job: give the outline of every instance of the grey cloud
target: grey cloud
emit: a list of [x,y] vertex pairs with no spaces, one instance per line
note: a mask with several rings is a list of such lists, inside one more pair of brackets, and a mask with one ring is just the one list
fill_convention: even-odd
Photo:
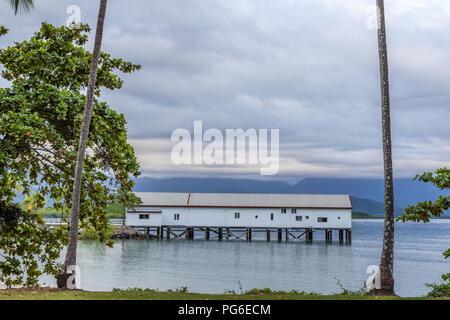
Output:
[[[155,0],[135,0],[131,2],[110,0],[103,48],[114,55],[144,65],[141,71],[124,77],[124,89],[105,93],[104,98],[127,118],[130,135],[142,162],[144,172],[150,175],[213,175],[236,174],[256,177],[256,173],[249,169],[187,167],[175,168],[168,163],[168,148],[171,131],[181,127],[192,130],[193,120],[203,120],[205,128],[280,128],[281,160],[280,178],[287,179],[293,176],[382,176],[378,60],[376,30],[367,28],[367,21],[374,12],[373,0],[351,0],[347,1],[265,0],[181,0],[177,1]],[[448,123],[450,116],[450,68],[446,67],[450,59],[450,4],[445,0],[398,0],[387,3],[388,42],[391,73],[394,159],[398,159],[396,175],[409,177],[414,172],[450,164],[450,129]],[[41,0],[32,14],[14,18],[9,10],[1,10],[0,22],[11,28],[10,36],[0,40],[0,46],[28,37],[38,28],[40,21],[45,20],[55,24],[64,24],[67,18],[66,9],[69,4],[77,4],[81,6],[83,20],[94,28],[97,8],[91,1],[61,1]],[[157,142],[167,141],[167,148],[152,146]]]

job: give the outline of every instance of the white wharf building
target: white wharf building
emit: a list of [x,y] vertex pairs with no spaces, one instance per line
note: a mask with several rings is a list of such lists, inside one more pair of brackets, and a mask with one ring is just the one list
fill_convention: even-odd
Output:
[[[241,238],[234,233],[244,229],[247,240],[250,240],[252,231],[267,231],[267,240],[270,240],[270,232],[278,230],[278,240],[282,237],[283,229],[286,239],[295,238],[305,235],[306,240],[312,240],[312,233],[317,230],[325,230],[326,240],[331,242],[332,236],[332,230],[339,230],[339,239],[343,241],[343,232],[346,231],[346,240],[351,241],[352,213],[352,204],[349,195],[280,194],[198,193],[171,193],[145,192],[134,194],[142,200],[142,204],[136,208],[128,208],[126,214],[126,224],[134,227],[145,228],[148,233],[152,229],[156,229],[157,235],[162,238],[166,230],[166,238],[184,236],[188,238],[194,238],[194,230],[204,230],[205,238],[209,239],[210,231],[217,235],[217,239],[222,239],[224,230],[226,238]],[[176,234],[174,230],[181,230],[182,234]],[[300,236],[292,233],[304,231]]]

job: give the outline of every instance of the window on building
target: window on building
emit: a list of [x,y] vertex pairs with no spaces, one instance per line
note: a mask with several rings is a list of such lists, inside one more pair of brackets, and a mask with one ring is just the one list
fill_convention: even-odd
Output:
[[255,219],[258,219],[258,215],[255,215]]
[[296,216],[296,221],[302,221],[302,216]]
[[270,215],[270,220],[274,220],[274,215],[272,212]]
[[309,219],[309,216],[305,216],[306,219]]
[[281,209],[281,213],[286,213],[287,211],[287,209],[283,208]]
[[142,219],[140,220],[145,219],[149,219],[149,214],[139,214],[139,219]]
[[174,220],[179,220],[180,216],[179,214],[174,214]]
[[240,219],[240,212],[235,212],[235,219]]
[[340,217],[337,218],[340,219]]
[[297,209],[293,208],[292,207],[291,211],[293,214],[297,213]]
[[319,222],[327,222],[328,220],[329,219],[324,217],[320,217],[316,220]]

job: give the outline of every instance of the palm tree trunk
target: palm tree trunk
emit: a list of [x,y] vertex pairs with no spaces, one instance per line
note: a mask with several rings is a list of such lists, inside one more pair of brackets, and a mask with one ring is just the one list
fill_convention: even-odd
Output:
[[384,231],[382,252],[380,264],[380,280],[379,289],[374,289],[372,294],[395,295],[394,290],[393,262],[394,260],[394,204],[393,181],[392,150],[391,144],[390,113],[389,79],[388,74],[388,64],[384,8],[384,0],[377,0],[378,24],[378,41],[380,70],[381,92],[382,120],[383,153],[384,157],[384,196],[385,212]]
[[89,129],[93,106],[94,93],[98,66],[101,47],[103,34],[103,29],[106,12],[107,0],[101,0],[98,18],[96,33],[89,79],[87,90],[87,94],[82,125],[78,150],[73,189],[70,226],[70,236],[64,266],[64,271],[57,276],[58,287],[63,288],[67,287],[67,278],[71,275],[67,273],[69,266],[75,266],[77,259],[77,249],[79,222],[80,199],[81,191],[81,184],[85,155],[89,133]]

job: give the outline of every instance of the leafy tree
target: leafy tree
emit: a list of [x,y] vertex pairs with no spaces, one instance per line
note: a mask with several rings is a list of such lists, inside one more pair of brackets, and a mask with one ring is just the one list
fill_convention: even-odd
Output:
[[107,0],[100,0],[100,5],[97,24],[94,47],[92,57],[88,82],[86,99],[79,142],[77,152],[75,171],[75,175],[73,184],[72,199],[70,235],[64,266],[64,272],[58,275],[58,287],[64,286],[69,275],[67,271],[69,267],[76,264],[77,253],[78,231],[80,211],[80,200],[82,185],[82,178],[84,167],[85,156],[88,143],[90,126],[94,101],[99,61],[100,57],[104,23],[106,12]]
[[381,259],[380,262],[380,281],[379,288],[373,288],[370,294],[391,295],[395,295],[394,290],[394,278],[393,274],[394,258],[394,197],[393,174],[392,156],[391,133],[390,108],[389,77],[388,58],[387,54],[386,35],[384,5],[384,0],[376,0],[378,19],[378,40],[381,90],[382,122],[382,134],[384,165],[384,199],[385,211],[384,232]]
[[122,225],[125,226],[126,213],[126,209],[129,208],[133,208],[137,207],[142,204],[142,200],[140,198],[133,194],[129,194],[121,192],[117,192],[116,197],[115,203],[121,204],[120,205],[122,213]]
[[[53,200],[53,207],[69,215],[77,153],[83,118],[84,103],[87,97],[82,93],[87,89],[90,70],[91,53],[84,49],[90,27],[82,24],[79,28],[57,27],[42,22],[41,29],[32,36],[30,40],[16,43],[12,46],[0,50],[0,62],[3,66],[2,77],[10,82],[10,88],[0,88],[0,201],[11,202],[16,195],[16,190],[20,188],[27,197],[31,194],[31,187],[37,187],[37,192]],[[94,92],[91,125],[87,142],[87,150],[82,177],[81,201],[79,218],[81,227],[92,225],[100,240],[105,241],[108,221],[105,208],[118,191],[130,195],[133,185],[132,177],[137,177],[140,173],[133,147],[127,143],[126,121],[123,115],[116,112],[99,99],[102,88],[114,90],[122,87],[122,81],[117,72],[129,73],[139,69],[139,65],[113,58],[109,54],[101,52],[99,56],[98,73]],[[0,27],[0,35],[7,32],[6,28]]]
[[24,204],[27,209],[28,210],[37,212],[38,209],[41,209],[45,207],[45,202],[46,200],[44,196],[40,193],[32,192],[30,196],[29,194],[26,198],[25,197]]
[[[445,213],[450,207],[450,196],[446,195],[440,195],[438,199],[434,202],[430,201],[426,201],[420,202],[415,205],[411,205],[405,208],[405,213],[396,220],[398,221],[407,222],[408,221],[429,223],[431,217],[439,217],[445,214]],[[443,191],[450,189],[450,169],[445,167],[439,169],[434,173],[430,172],[426,172],[420,176],[416,175],[415,179],[427,183],[431,183],[436,187]],[[447,294],[450,294],[450,273],[442,275],[442,279],[447,282],[440,290],[445,287]],[[443,253],[443,255],[447,260],[450,256],[450,248]],[[439,292],[439,286],[429,285]]]
[[25,212],[16,204],[8,204],[0,200],[0,281],[10,287],[17,285],[22,285],[28,287],[33,287],[38,285],[38,279],[43,273],[55,275],[60,271],[62,266],[57,261],[60,255],[60,252],[65,243],[61,228],[51,231],[44,227],[44,222],[40,216],[32,211]]

